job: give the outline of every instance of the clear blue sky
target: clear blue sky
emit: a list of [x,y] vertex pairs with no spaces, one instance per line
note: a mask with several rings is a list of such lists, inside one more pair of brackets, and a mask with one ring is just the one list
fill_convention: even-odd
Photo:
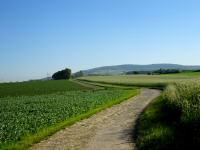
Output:
[[200,0],[0,0],[0,81],[17,81],[45,77],[47,73],[51,74],[56,71],[69,66],[74,72],[83,69],[93,68],[98,66],[124,64],[141,64],[164,63],[173,63],[193,65],[200,65],[200,4]]

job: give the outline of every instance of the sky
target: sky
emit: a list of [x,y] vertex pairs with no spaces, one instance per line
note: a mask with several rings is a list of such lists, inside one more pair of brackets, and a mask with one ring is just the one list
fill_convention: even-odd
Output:
[[74,72],[95,67],[111,65],[128,64],[143,64],[166,63],[171,63],[187,65],[200,65],[200,8],[200,0],[0,0],[0,82],[15,81],[19,81],[42,78],[59,70],[69,67]]

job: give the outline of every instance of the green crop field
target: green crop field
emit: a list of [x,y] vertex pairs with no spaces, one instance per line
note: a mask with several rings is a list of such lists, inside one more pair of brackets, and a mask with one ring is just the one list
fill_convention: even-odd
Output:
[[107,76],[88,76],[79,78],[79,80],[83,80],[93,82],[105,83],[109,84],[126,85],[138,86],[153,87],[161,87],[165,86],[170,83],[177,82],[181,82],[187,80],[192,80],[197,79],[195,80],[200,80],[200,73],[198,72],[182,72],[184,73],[177,74],[159,75],[125,75]]
[[86,87],[74,82],[65,80],[57,80],[53,81],[53,80],[51,81],[33,81],[27,82],[9,83],[0,83],[0,97],[13,96],[34,95],[49,94],[57,92],[71,91],[76,90],[83,90],[90,89]]
[[[88,116],[105,108],[111,106],[120,102],[132,96],[136,95],[138,90],[134,89],[123,89],[111,88],[101,89],[96,90],[93,85],[93,87],[88,87],[73,81],[66,81],[37,81],[17,83],[4,84],[0,84],[0,90],[1,94],[0,103],[0,149],[24,149],[29,145],[59,130],[67,125],[72,123],[75,121]],[[18,144],[16,143],[23,141],[24,139],[23,145],[22,143]],[[21,146],[17,148],[16,144]]]

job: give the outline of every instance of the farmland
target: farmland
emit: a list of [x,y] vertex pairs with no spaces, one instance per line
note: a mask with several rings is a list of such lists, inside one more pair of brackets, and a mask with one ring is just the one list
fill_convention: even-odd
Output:
[[71,82],[73,81],[61,80],[57,80],[55,81],[35,81],[11,83],[1,83],[0,86],[0,97],[15,96],[22,96],[26,95],[31,96],[36,95],[49,94],[57,92],[71,91],[78,90],[87,90],[88,88],[77,83]]
[[[24,147],[28,146],[27,145],[26,137],[34,137],[35,134],[39,137],[32,139],[32,141],[37,141],[43,138],[48,135],[53,133],[58,130],[75,121],[88,116],[94,113],[112,105],[118,103],[127,98],[133,96],[137,94],[137,89],[121,89],[111,88],[103,89],[99,90],[91,89],[75,82],[71,81],[36,81],[34,84],[34,82],[7,84],[2,84],[0,87],[6,87],[9,92],[5,92],[2,88],[1,90],[2,98],[0,98],[0,148],[5,149],[16,143],[24,140]],[[45,128],[45,134],[43,132]],[[30,139],[28,144],[32,144],[30,143]],[[15,96],[16,94],[20,95]],[[18,88],[22,87],[22,89]],[[39,136],[37,135],[39,132]]]
[[194,80],[200,80],[200,73],[198,72],[186,72],[178,74],[160,75],[125,75],[107,76],[91,76],[81,77],[80,80],[85,80],[85,81],[102,83],[111,84],[122,85],[133,86],[137,86],[144,87],[142,86],[149,87],[161,87],[165,86],[170,83],[177,82],[182,82],[186,80],[189,81],[196,79]]
[[[140,75],[118,76],[91,76],[78,78],[83,81],[80,82],[72,80],[70,81],[63,80],[59,81],[36,81],[17,83],[12,83],[0,84],[0,91],[1,95],[0,102],[0,149],[10,149],[14,148],[19,149],[25,149],[34,143],[39,141],[44,138],[75,122],[88,117],[97,112],[120,102],[138,93],[138,88],[133,87],[131,86],[146,87],[159,87],[165,88],[162,96],[155,100],[153,102],[141,115],[138,122],[137,133],[137,145],[139,150],[154,149],[160,149],[180,147],[186,147],[189,145],[199,146],[199,140],[200,134],[199,130],[200,106],[199,100],[200,90],[200,72],[185,72],[180,74],[160,75]],[[181,143],[187,143],[187,145]]]

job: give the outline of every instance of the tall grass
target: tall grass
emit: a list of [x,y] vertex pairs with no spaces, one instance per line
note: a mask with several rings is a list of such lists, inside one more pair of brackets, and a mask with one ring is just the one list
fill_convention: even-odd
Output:
[[173,85],[168,86],[164,93],[163,100],[164,98],[167,102],[169,108],[168,111],[170,111],[174,112],[174,118],[176,115],[176,136],[177,142],[175,143],[179,146],[178,147],[186,148],[191,148],[191,146],[200,146],[200,82],[198,81],[194,81],[190,82],[186,81],[182,83],[176,83]]
[[191,121],[193,122],[200,121],[200,82],[198,81],[194,81],[192,82],[176,83],[173,85],[168,86],[164,93],[164,98],[172,105],[181,112],[181,121],[186,123]]
[[137,145],[139,150],[145,150],[149,149],[158,150],[176,149],[177,150],[182,149],[180,150],[187,149],[195,149],[200,147],[200,81],[194,80],[192,81],[186,81],[172,84],[167,87],[161,97],[153,102],[142,114],[138,122],[138,126],[137,130],[138,134],[137,139]]

